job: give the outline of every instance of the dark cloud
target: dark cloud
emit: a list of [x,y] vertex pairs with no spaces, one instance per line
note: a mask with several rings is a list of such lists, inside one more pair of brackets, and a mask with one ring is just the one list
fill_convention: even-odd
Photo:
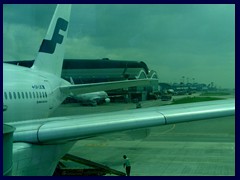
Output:
[[40,27],[45,27],[49,24],[56,5],[48,4],[22,4],[4,4],[3,13],[5,22],[9,22],[13,23],[18,24],[30,25]]
[[[188,5],[166,5],[168,4],[152,5],[141,4],[135,5],[109,5],[105,4],[97,5],[88,4],[84,5],[80,5],[73,5],[70,23],[68,40],[66,52],[66,56],[70,58],[97,58],[108,57],[114,59],[137,60],[145,61],[149,67],[157,71],[161,81],[173,81],[184,75],[190,78],[194,77],[200,81],[208,83],[209,77],[216,78],[211,80],[223,87],[234,87],[235,53],[235,5],[216,4],[198,5],[194,4]],[[4,57],[21,58],[29,55],[34,56],[42,38],[47,28],[56,5],[4,5],[3,11],[4,17]],[[31,41],[26,42],[26,36],[35,35]],[[8,45],[14,47],[9,50]],[[24,41],[24,46],[20,43]],[[31,48],[36,45],[37,48]]]

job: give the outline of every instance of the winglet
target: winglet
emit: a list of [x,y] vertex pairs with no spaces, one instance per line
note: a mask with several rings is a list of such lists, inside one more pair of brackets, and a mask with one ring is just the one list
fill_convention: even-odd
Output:
[[63,61],[64,57],[66,36],[67,36],[69,21],[71,9],[71,5],[67,4],[60,4],[62,5],[57,5],[56,9],[50,24],[49,28],[45,37],[43,40],[39,50],[39,52],[36,58],[32,67],[32,69],[43,71],[54,74],[59,77],[61,76],[62,66]]

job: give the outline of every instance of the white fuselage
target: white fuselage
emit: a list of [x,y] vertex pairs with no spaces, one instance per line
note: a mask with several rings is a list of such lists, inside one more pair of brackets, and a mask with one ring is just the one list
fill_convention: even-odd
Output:
[[90,105],[95,105],[103,103],[107,103],[111,101],[110,100],[107,93],[104,91],[100,91],[98,92],[94,92],[90,93],[80,94],[72,97],[79,101],[83,104]]
[[51,74],[22,67],[3,63],[3,103],[5,110],[3,113],[3,117],[4,123],[11,122],[21,121],[40,118],[45,118],[59,106],[66,97],[60,91],[58,87],[64,84],[69,84],[68,82]]

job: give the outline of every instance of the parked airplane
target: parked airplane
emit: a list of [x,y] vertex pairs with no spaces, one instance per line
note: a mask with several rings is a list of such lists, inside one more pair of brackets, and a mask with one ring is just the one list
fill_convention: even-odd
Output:
[[[109,98],[107,93],[104,91],[100,91],[96,92],[81,94],[71,95],[69,96],[73,98],[82,104],[85,105],[97,106],[99,104],[108,103],[110,102],[110,98]],[[75,84],[71,76],[70,79],[71,84]]]
[[110,98],[109,98],[107,93],[104,91],[97,91],[99,92],[95,92],[82,94],[71,96],[71,97],[75,99],[83,105],[87,105],[96,106],[100,104],[107,103],[111,102],[110,101]]
[[36,59],[32,67],[27,68],[3,63],[3,118],[4,124],[10,125],[16,128],[13,137],[13,162],[12,175],[52,175],[61,157],[65,155],[77,140],[105,133],[133,129],[142,128],[173,123],[211,118],[234,115],[235,111],[234,100],[215,101],[190,104],[151,108],[147,109],[129,110],[94,115],[74,116],[48,118],[48,115],[54,111],[62,102],[68,96],[72,93],[76,94],[94,92],[101,90],[107,90],[117,88],[123,88],[131,86],[145,85],[151,81],[146,80],[126,81],[77,85],[72,85],[68,82],[60,78],[64,53],[64,46],[68,27],[71,5],[63,4],[65,5],[58,5],[51,22],[46,36],[41,45]]

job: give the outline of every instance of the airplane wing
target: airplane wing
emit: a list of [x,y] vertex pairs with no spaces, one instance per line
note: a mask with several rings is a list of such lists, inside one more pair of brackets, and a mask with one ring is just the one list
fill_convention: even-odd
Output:
[[61,86],[60,89],[61,92],[67,95],[72,93],[75,94],[81,94],[93,92],[110,90],[117,89],[132,87],[137,86],[148,86],[153,84],[154,83],[158,83],[158,80],[154,79],[140,79],[138,80],[131,80],[117,81],[98,83],[85,84],[75,85],[69,85]]
[[105,133],[134,129],[150,127],[183,122],[193,121],[198,120],[228,116],[235,116],[235,99],[231,100],[223,100],[203,102],[195,103],[172,105],[157,107],[145,108],[113,112],[100,114],[82,115],[63,117],[58,117],[43,119],[12,123],[8,123],[16,128],[14,134],[14,141],[17,142],[43,143],[50,143],[67,140],[74,140],[81,139]]

